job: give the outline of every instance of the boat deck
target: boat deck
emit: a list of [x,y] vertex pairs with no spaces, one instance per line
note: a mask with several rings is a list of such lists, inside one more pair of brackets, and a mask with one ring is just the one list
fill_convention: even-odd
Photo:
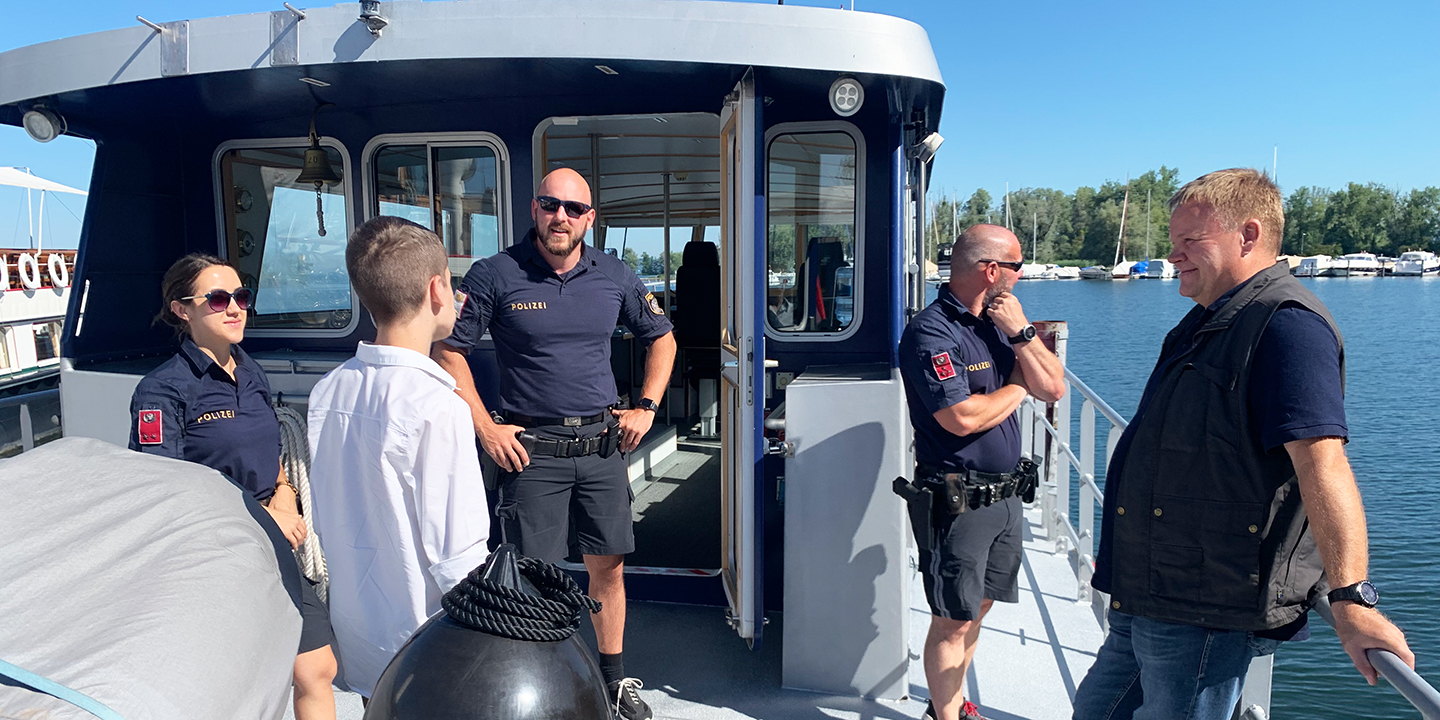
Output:
[[[762,649],[753,652],[725,625],[723,608],[640,602],[629,605],[626,660],[627,671],[646,682],[641,694],[653,708],[657,718],[679,720],[818,720],[825,718],[852,720],[897,720],[922,716],[927,690],[920,655],[930,615],[916,573],[912,592],[910,698],[902,701],[876,701],[783,689],[781,685],[781,613],[771,617]],[[1089,603],[1076,601],[1077,582],[1065,554],[1053,554],[1054,542],[1044,537],[1037,508],[1027,511],[1024,561],[1019,579],[1020,601],[1016,604],[997,603],[983,625],[979,648],[968,679],[967,694],[991,720],[1053,720],[1069,717],[1073,692],[1091,664],[1104,636]],[[358,720],[363,716],[358,696],[342,692],[339,702],[341,720]],[[585,633],[593,651],[593,639],[587,624]]]

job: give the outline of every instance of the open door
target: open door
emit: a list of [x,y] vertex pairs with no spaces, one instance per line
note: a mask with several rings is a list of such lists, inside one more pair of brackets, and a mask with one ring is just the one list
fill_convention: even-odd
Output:
[[762,481],[763,411],[764,344],[763,323],[765,277],[762,254],[757,250],[762,237],[757,225],[763,219],[763,199],[757,191],[757,109],[753,72],[749,70],[726,101],[721,117],[721,228],[720,239],[722,310],[720,413],[722,505],[722,576],[730,607],[730,622],[753,649],[761,642],[763,624],[762,561],[763,508],[758,485]]

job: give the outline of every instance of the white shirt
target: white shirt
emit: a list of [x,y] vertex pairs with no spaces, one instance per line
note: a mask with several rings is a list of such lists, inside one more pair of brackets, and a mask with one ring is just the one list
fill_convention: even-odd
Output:
[[455,392],[455,380],[429,357],[408,349],[360,343],[356,356],[319,380],[310,395],[308,415],[311,468],[312,519],[328,565],[330,617],[349,688],[368,697],[391,658],[429,616],[439,611],[441,596],[486,560],[489,518],[470,409]]

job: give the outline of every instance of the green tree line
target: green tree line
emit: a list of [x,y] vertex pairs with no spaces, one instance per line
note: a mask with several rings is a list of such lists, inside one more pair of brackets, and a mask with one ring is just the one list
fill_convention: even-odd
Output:
[[[1022,242],[1027,262],[1110,265],[1114,260],[1124,215],[1124,254],[1127,259],[1164,258],[1170,251],[1167,199],[1179,189],[1178,169],[1161,166],[1128,181],[1129,201],[1125,202],[1127,183],[1111,180],[1097,187],[1082,186],[1071,193],[1048,188],[1024,188],[1009,192],[1008,223]],[[1403,193],[1379,184],[1352,183],[1338,191],[1306,186],[1292,191],[1285,201],[1284,253],[1300,255],[1328,254],[1333,256],[1364,251],[1393,256],[1410,249],[1440,250],[1440,188],[1428,187]],[[932,201],[926,234],[932,260],[938,243],[951,241],[968,226],[982,222],[1007,224],[1006,198],[993,198],[985,189],[978,189],[967,198],[951,196]]]

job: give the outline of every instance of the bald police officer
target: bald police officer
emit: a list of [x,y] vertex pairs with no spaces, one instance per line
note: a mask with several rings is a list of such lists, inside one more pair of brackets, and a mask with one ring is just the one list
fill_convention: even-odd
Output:
[[924,665],[932,703],[926,714],[932,720],[976,720],[980,711],[963,697],[963,683],[977,644],[981,621],[995,600],[1018,601],[1017,575],[1021,562],[1021,500],[1016,495],[1021,446],[1015,411],[1028,393],[1047,403],[1064,395],[1063,368],[1057,357],[1039,342],[1011,288],[1022,272],[1022,249],[1014,234],[1002,227],[982,223],[964,231],[954,249],[949,283],[941,287],[936,301],[913,318],[901,337],[899,362],[915,436],[917,466],[915,486],[934,502],[912,506],[921,570],[933,616],[924,648]]
[[[622,558],[634,549],[630,488],[623,453],[635,449],[650,428],[670,375],[676,351],[671,324],[657,301],[625,263],[582,242],[595,217],[589,185],[575,170],[559,169],[544,177],[530,206],[535,227],[522,242],[474,264],[460,284],[457,302],[464,302],[451,337],[434,345],[433,357],[457,380],[458,392],[471,405],[476,432],[485,451],[502,469],[496,514],[507,542],[515,543],[523,554],[554,563],[566,557],[572,520],[590,580],[589,594],[603,603],[603,611],[593,616],[604,677],[618,716],[627,720],[647,720],[653,713],[636,692],[642,683],[624,675],[622,653],[626,607]],[[643,387],[633,409],[616,410],[617,389],[610,367],[610,342],[618,318],[648,349]],[[465,356],[487,330],[492,334],[499,368],[499,407],[494,417],[478,395]]]

